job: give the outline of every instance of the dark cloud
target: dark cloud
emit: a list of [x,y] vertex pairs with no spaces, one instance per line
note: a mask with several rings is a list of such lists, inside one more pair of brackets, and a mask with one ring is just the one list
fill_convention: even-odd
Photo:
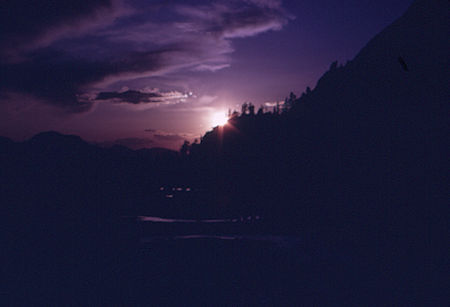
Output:
[[191,25],[191,29],[214,35],[223,38],[231,38],[251,36],[270,30],[276,30],[281,28],[289,20],[290,16],[282,9],[280,1],[229,1],[227,2],[216,2],[210,5],[198,6],[179,6],[177,10],[182,15],[190,17],[196,20],[195,28]]
[[63,107],[67,107],[74,111],[82,111],[90,108],[90,103],[82,102],[78,97],[81,92],[81,88],[83,85],[98,79],[109,70],[108,66],[101,63],[90,63],[74,59],[62,58],[60,53],[38,53],[28,61],[3,65],[0,65],[0,90],[30,94],[43,99],[50,103]]
[[121,102],[126,102],[134,104],[156,102],[160,102],[161,95],[156,93],[145,93],[138,91],[133,90],[129,90],[124,92],[118,93],[120,92],[102,92],[97,95],[96,100],[111,100],[115,99]]
[[23,0],[15,0],[13,1],[2,1],[0,9],[0,51],[4,57],[8,55],[13,58],[19,55],[14,53],[28,48],[39,47],[51,44],[55,40],[63,37],[66,35],[76,35],[88,30],[93,27],[99,26],[125,13],[118,0],[92,0],[88,1],[70,0],[61,1],[57,0],[41,0],[37,1]]
[[189,95],[174,91],[168,92],[161,92],[155,91],[149,92],[145,92],[133,90],[128,90],[123,92],[102,92],[97,95],[96,100],[103,100],[115,102],[122,102],[134,104],[147,103],[166,103],[177,102],[181,99],[185,99]]
[[71,57],[59,52],[45,51],[36,52],[28,61],[18,63],[0,64],[0,90],[17,92],[29,94],[44,99],[49,103],[66,108],[69,112],[79,112],[88,110],[93,102],[92,97],[83,94],[89,93],[91,85],[108,78],[119,77],[122,73],[124,77],[141,72],[157,71],[161,66],[163,61],[161,58],[166,50],[161,50],[143,53],[136,53],[109,61],[92,61]]
[[[35,1],[19,0],[15,1],[4,1],[0,10],[0,64],[0,91],[32,95],[47,103],[62,107],[69,112],[82,112],[88,110],[97,101],[125,102],[133,104],[163,102],[171,102],[184,97],[178,92],[168,90],[167,94],[142,91],[135,84],[136,80],[149,79],[147,84],[151,84],[151,78],[195,71],[216,71],[230,66],[230,55],[233,51],[230,40],[234,38],[252,36],[265,31],[280,29],[290,17],[282,8],[280,1],[263,0],[219,1],[205,4],[176,1],[171,5],[155,5],[135,0],[131,0],[123,4],[120,0],[67,1],[47,0]],[[131,90],[125,92],[117,91],[124,86]]]

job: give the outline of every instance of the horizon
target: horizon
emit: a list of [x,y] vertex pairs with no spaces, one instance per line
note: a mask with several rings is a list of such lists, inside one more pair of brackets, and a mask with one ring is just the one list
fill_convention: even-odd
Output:
[[[404,0],[393,3],[386,1],[368,4],[357,1],[341,6],[330,0],[320,2],[266,1],[203,2],[202,4],[153,2],[145,4],[135,0],[125,1],[98,1],[83,5],[70,12],[61,7],[45,12],[45,2],[37,11],[48,17],[48,24],[30,8],[21,8],[19,4],[9,4],[10,14],[23,14],[20,20],[27,18],[26,23],[35,27],[33,31],[20,28],[18,22],[4,17],[3,23],[10,26],[5,31],[5,40],[0,41],[1,67],[0,102],[0,135],[19,141],[25,140],[42,131],[56,131],[60,133],[78,135],[88,142],[102,144],[120,144],[133,149],[159,147],[179,150],[184,140],[193,141],[212,129],[211,118],[230,109],[239,109],[242,103],[251,102],[257,107],[284,100],[292,91],[299,96],[308,86],[312,88],[334,60],[342,63],[351,60],[376,34],[403,14],[412,1]],[[202,31],[210,31],[211,36],[201,35]]]
[[403,306],[444,306],[449,300],[446,269],[448,256],[448,156],[449,63],[450,2],[446,0],[384,1],[286,0],[150,1],[146,0],[40,1],[21,0],[5,2],[0,11],[0,236],[2,275],[0,301],[16,306],[155,306],[207,306],[216,303],[227,306]]

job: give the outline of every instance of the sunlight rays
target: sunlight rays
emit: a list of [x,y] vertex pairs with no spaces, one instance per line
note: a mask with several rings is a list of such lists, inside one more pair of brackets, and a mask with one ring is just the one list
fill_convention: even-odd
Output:
[[227,124],[229,118],[228,117],[225,112],[215,112],[211,114],[210,119],[210,123],[212,127],[221,126],[223,126]]

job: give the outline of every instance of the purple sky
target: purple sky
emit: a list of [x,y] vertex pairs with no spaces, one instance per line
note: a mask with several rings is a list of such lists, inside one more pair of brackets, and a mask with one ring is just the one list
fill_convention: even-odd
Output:
[[183,140],[198,137],[211,128],[210,119],[212,113],[238,107],[246,100],[258,106],[267,102],[282,100],[292,91],[299,94],[308,86],[312,87],[333,61],[345,62],[353,57],[371,38],[405,11],[413,0],[379,1],[355,0],[289,0],[172,1],[122,0],[61,1],[53,0],[18,0],[3,2],[0,11],[0,135],[22,140],[42,131],[50,130],[79,135],[86,140],[105,143],[118,143],[135,148],[160,146],[178,149]]

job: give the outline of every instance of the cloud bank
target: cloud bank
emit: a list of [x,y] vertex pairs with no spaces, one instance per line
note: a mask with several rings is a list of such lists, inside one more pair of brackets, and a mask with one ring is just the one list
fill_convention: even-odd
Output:
[[[4,2],[0,11],[0,91],[10,95],[16,93],[30,95],[48,104],[60,107],[71,113],[88,111],[95,102],[116,102],[133,104],[152,103],[173,103],[186,98],[184,93],[169,87],[161,91],[150,92],[136,85],[137,81],[147,80],[151,86],[152,78],[196,71],[212,72],[230,67],[233,49],[232,40],[257,35],[264,32],[281,29],[291,17],[283,8],[281,1],[260,0],[218,1],[213,3],[202,1],[181,1],[161,2],[105,0],[81,1],[70,0],[66,1],[44,0],[34,2],[20,0]],[[125,86],[130,90],[123,92],[119,90]]]

